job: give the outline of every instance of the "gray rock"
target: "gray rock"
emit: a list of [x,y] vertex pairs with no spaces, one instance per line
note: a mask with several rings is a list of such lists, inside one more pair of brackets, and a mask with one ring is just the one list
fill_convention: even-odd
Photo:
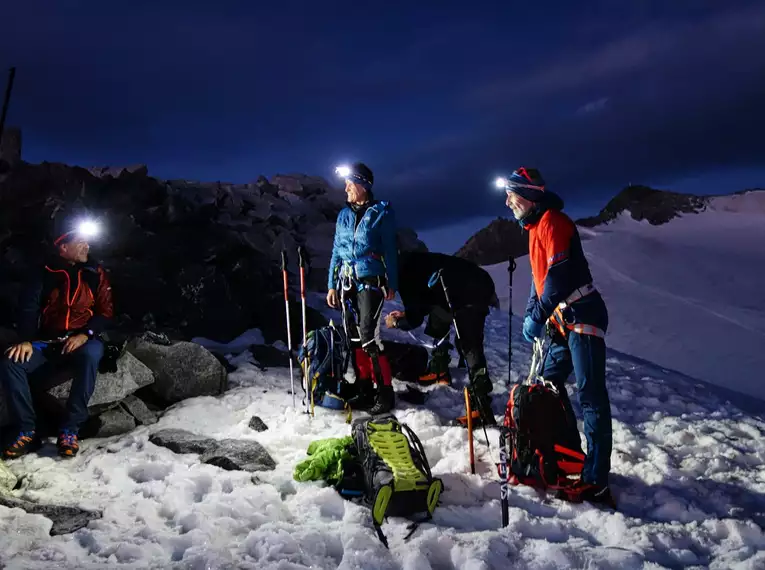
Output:
[[102,513],[95,511],[87,511],[74,507],[51,505],[42,505],[19,499],[7,497],[0,497],[0,505],[10,508],[18,508],[23,510],[30,514],[39,514],[51,520],[53,524],[49,535],[54,536],[71,533],[88,525],[90,521],[102,518]]
[[109,437],[130,432],[136,427],[136,419],[121,406],[106,411],[100,414],[99,418],[100,426],[94,437]]
[[227,389],[227,371],[214,355],[199,344],[188,342],[178,342],[168,346],[159,345],[140,339],[135,339],[129,343],[128,350],[153,371],[155,380],[151,387],[151,391],[168,403],[172,404],[188,398],[205,395],[219,395]]
[[195,435],[189,432],[182,430],[167,429],[158,431],[150,436],[149,441],[154,444],[165,447],[176,453],[194,453],[200,455],[200,461],[206,464],[214,465],[226,470],[238,470],[251,472],[275,469],[276,463],[267,451],[258,442],[242,440],[216,440]]
[[257,416],[253,416],[249,423],[249,427],[254,430],[260,432],[265,431],[269,428],[263,421],[262,419]]
[[149,437],[149,441],[156,445],[168,448],[175,453],[182,454],[192,453],[199,454],[203,454],[216,444],[216,440],[209,438],[205,438],[184,430],[172,429],[164,429],[154,433]]
[[[96,409],[100,406],[116,403],[141,388],[154,382],[154,376],[151,370],[132,354],[125,352],[117,362],[117,372],[98,375],[94,392],[88,404],[90,409]],[[72,381],[68,381],[52,388],[47,392],[57,398],[63,403],[67,401]]]
[[122,400],[121,405],[131,416],[135,418],[137,424],[142,425],[151,425],[157,422],[159,417],[159,414],[153,411],[141,400],[133,395],[131,395]]

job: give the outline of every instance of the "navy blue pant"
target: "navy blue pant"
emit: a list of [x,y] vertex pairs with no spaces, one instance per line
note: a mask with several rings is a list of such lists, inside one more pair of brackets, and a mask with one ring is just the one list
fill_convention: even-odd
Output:
[[88,419],[88,403],[95,387],[98,367],[104,352],[103,342],[97,340],[90,340],[74,352],[67,355],[60,355],[62,345],[58,344],[40,350],[35,347],[32,356],[27,363],[15,362],[4,355],[0,359],[0,379],[3,383],[8,401],[8,409],[20,432],[36,430],[36,419],[28,376],[49,362],[53,364],[64,363],[71,366],[73,370],[73,380],[66,407],[67,416],[61,428],[77,432],[82,424]]
[[569,331],[565,340],[558,332],[554,337],[542,373],[542,377],[556,385],[570,421],[576,426],[575,415],[564,384],[573,370],[575,374],[579,403],[582,411],[587,450],[582,476],[584,482],[599,485],[607,485],[612,447],[612,429],[610,404],[605,381],[605,369],[606,351],[604,339],[593,336]]

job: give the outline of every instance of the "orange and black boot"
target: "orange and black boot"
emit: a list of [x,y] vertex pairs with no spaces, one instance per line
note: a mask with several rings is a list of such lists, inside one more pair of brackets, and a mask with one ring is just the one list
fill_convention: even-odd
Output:
[[[490,393],[493,387],[485,369],[480,369],[475,373],[468,389],[471,408],[472,424],[474,427],[489,426],[496,426],[496,420],[491,405],[491,398]],[[455,420],[457,424],[467,428],[467,415],[462,415]]]
[[18,458],[30,452],[35,451],[42,446],[42,442],[35,431],[27,431],[25,432],[20,432],[17,437],[4,451],[3,455],[5,459],[13,459]]
[[608,485],[598,485],[587,483],[580,479],[569,486],[562,488],[557,493],[558,498],[574,503],[580,503],[584,501],[598,505],[604,505],[612,509],[616,510],[616,503],[612,495]]
[[78,434],[70,430],[62,430],[59,434],[57,441],[58,454],[62,457],[72,457],[76,456],[79,450]]
[[438,384],[451,385],[451,378],[449,370],[449,366],[451,358],[449,352],[451,346],[448,342],[434,348],[426,372],[418,377],[418,383],[424,385]]

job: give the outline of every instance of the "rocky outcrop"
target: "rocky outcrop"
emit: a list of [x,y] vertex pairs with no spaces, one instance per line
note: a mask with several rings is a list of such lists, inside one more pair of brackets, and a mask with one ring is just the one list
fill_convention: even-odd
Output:
[[507,261],[510,256],[517,258],[528,254],[528,234],[524,232],[516,221],[503,218],[497,218],[470,238],[455,255],[473,262],[479,265],[490,265]]
[[[309,289],[324,290],[337,214],[344,203],[345,194],[322,178],[299,175],[280,175],[243,184],[155,179],[142,167],[87,169],[45,162],[36,166],[22,162],[0,179],[0,324],[13,322],[13,307],[25,275],[40,264],[52,240],[51,222],[88,212],[100,218],[105,233],[91,243],[93,257],[104,262],[112,282],[117,312],[116,326],[131,334],[153,329],[179,339],[200,336],[226,342],[251,328],[261,328],[267,343],[287,339],[283,322],[282,280],[279,262],[281,250],[288,251],[291,298],[300,299],[296,249],[304,245],[312,262],[307,275]],[[400,241],[408,247],[425,248],[412,231],[401,230]],[[313,324],[325,324],[324,318],[307,308]],[[292,328],[296,343],[301,335],[299,325]]]
[[628,212],[633,219],[639,221],[645,220],[654,225],[662,225],[683,214],[694,214],[705,210],[710,198],[653,189],[647,186],[631,185],[623,190],[607,203],[605,207],[595,216],[577,220],[577,224],[584,227],[594,227],[598,225],[605,224],[615,219],[623,212]]

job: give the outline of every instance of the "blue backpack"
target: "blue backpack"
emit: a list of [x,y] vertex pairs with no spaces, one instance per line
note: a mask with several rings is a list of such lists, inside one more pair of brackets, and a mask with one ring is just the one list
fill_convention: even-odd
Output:
[[301,345],[298,351],[298,361],[303,371],[303,364],[307,355],[309,363],[308,374],[313,386],[313,400],[315,404],[328,408],[341,410],[345,408],[345,401],[342,396],[344,386],[348,383],[343,379],[348,365],[350,353],[344,332],[332,326],[325,326],[307,333],[305,348]]

